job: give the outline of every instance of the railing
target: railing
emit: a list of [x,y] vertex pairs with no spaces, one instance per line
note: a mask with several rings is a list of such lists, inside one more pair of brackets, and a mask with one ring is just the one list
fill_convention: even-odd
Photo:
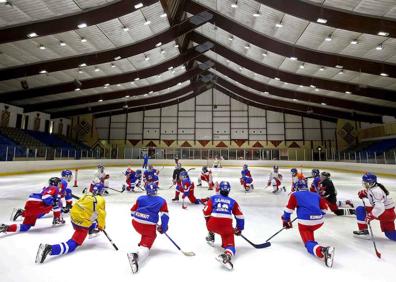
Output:
[[152,159],[174,159],[177,157],[180,159],[191,159],[212,160],[216,158],[227,160],[278,160],[301,161],[337,161],[359,163],[396,164],[396,150],[379,153],[373,152],[340,152],[332,148],[322,149],[321,151],[308,149],[270,149],[260,148],[244,149],[226,148],[222,149],[218,148],[211,149],[197,148],[151,148],[147,149],[126,147],[122,148],[103,149],[99,148],[92,150],[44,147],[32,148],[25,148],[18,146],[12,146],[0,145],[0,161],[25,160],[43,160],[66,159],[137,159],[142,158],[144,154],[148,153]]

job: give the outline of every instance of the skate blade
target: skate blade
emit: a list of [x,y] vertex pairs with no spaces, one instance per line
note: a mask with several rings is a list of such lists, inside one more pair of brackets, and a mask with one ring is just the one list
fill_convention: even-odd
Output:
[[17,208],[13,208],[13,210],[10,217],[10,221],[14,221],[14,217],[16,213],[16,212],[18,209]]
[[229,262],[228,263],[224,263],[222,258],[218,257],[214,258],[224,267],[229,270],[233,270],[233,264]]
[[138,265],[137,261],[134,260],[134,256],[133,253],[127,253],[128,260],[131,268],[132,273],[135,274],[138,272]]
[[42,254],[45,248],[45,244],[41,243],[39,246],[39,248],[37,252],[35,262],[36,264],[40,264],[41,262],[41,260]]
[[214,247],[214,241],[206,241],[209,246]]
[[329,251],[330,256],[326,259],[325,258],[325,263],[327,267],[332,268],[334,260],[335,248],[330,246]]
[[364,240],[371,240],[370,235],[358,235],[354,234],[353,237]]

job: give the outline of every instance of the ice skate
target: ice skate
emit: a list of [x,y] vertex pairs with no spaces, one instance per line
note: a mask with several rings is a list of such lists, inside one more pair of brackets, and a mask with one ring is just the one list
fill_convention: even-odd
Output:
[[11,214],[11,219],[12,221],[16,221],[21,215],[22,217],[22,215],[24,211],[23,209],[14,209],[12,215]]
[[136,253],[128,253],[127,255],[131,269],[134,274],[138,272],[139,268],[138,259],[138,254]]
[[215,238],[215,237],[214,233],[210,232],[209,232],[205,239],[206,239],[206,242],[212,247],[214,246]]
[[324,256],[324,261],[326,266],[330,268],[333,266],[334,257],[335,249],[334,247],[323,247],[322,250],[322,252]]
[[363,230],[353,231],[354,237],[367,240],[370,240],[369,231],[367,229]]
[[40,244],[39,247],[36,257],[35,263],[40,264],[42,264],[45,260],[48,255],[49,254],[50,254],[52,250],[52,246],[48,244]]
[[229,270],[231,270],[233,269],[233,265],[231,261],[231,256],[227,254],[223,253],[224,254],[220,254],[217,258],[216,256],[216,260],[220,262],[223,266]]
[[1,224],[0,227],[0,233],[6,233],[8,229],[9,226],[4,224]]

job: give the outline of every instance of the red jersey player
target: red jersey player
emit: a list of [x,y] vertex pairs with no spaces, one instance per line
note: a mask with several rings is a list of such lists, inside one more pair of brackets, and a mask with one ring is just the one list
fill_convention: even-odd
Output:
[[213,190],[214,186],[213,178],[212,173],[212,171],[206,166],[205,165],[202,169],[202,171],[200,177],[198,178],[198,182],[197,186],[202,186],[202,181],[207,182],[209,187],[208,191],[209,190]]

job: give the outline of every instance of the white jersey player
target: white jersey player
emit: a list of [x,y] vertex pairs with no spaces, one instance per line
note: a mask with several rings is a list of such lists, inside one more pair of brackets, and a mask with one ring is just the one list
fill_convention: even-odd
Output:
[[267,183],[267,187],[270,186],[273,188],[272,193],[276,193],[282,191],[286,191],[286,190],[284,186],[281,187],[282,183],[282,179],[283,177],[281,173],[279,173],[279,167],[277,166],[273,166],[273,170],[269,175],[268,181]]

